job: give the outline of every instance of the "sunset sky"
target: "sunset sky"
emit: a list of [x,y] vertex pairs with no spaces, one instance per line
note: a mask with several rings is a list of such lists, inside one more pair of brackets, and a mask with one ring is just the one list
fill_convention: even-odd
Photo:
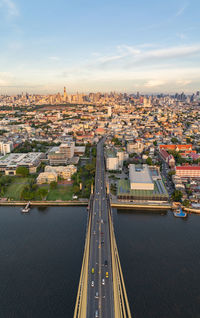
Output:
[[50,93],[61,91],[65,85],[68,92],[108,91],[112,90],[133,93],[138,91],[146,93],[167,92],[173,93],[182,91],[190,93],[200,89],[200,0],[170,0],[166,1],[154,0],[57,0],[36,0],[32,1],[18,0],[0,0],[0,94],[13,94],[26,91],[32,93]]

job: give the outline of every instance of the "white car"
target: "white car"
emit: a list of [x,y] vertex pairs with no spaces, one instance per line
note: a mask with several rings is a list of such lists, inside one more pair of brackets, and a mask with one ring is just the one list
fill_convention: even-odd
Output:
[[94,281],[91,282],[91,287],[94,287]]
[[95,297],[96,298],[100,297],[99,296],[98,292],[96,292]]
[[105,279],[102,279],[102,285],[105,285]]

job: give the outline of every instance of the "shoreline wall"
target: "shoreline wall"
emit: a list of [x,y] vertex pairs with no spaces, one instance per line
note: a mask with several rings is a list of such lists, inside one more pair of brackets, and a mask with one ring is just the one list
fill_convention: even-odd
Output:
[[[30,206],[86,206],[88,205],[88,201],[82,201],[84,202],[78,201],[30,201]],[[25,206],[28,202],[26,201],[0,201],[0,206]]]

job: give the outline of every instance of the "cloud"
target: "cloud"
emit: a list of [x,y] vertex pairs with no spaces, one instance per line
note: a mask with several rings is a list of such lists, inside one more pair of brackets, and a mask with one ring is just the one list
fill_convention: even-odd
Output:
[[13,75],[7,72],[0,72],[0,86],[2,87],[6,87],[10,85],[13,79]]
[[148,52],[143,54],[143,57],[146,58],[150,57],[161,58],[176,58],[184,56],[189,56],[196,53],[200,53],[200,45],[198,44],[199,45],[187,46],[179,46],[167,48],[162,49],[152,50]]
[[[200,54],[200,43],[191,45],[171,46],[161,47],[154,45],[134,46],[124,45],[120,45],[106,54],[99,53],[91,55],[90,59],[81,60],[75,64],[67,63],[60,67],[59,63],[54,63],[52,68],[46,65],[40,65],[39,61],[34,66],[20,65],[19,69],[12,70],[15,77],[11,77],[7,74],[0,73],[0,85],[11,87],[35,87],[35,90],[41,91],[41,86],[48,84],[49,90],[56,90],[56,88],[62,87],[64,82],[68,86],[70,90],[88,91],[93,89],[106,91],[114,89],[128,91],[132,91],[136,89],[148,92],[168,91],[172,92],[182,90],[191,92],[191,86],[196,89],[200,84],[200,64],[196,58],[196,54]],[[59,61],[59,57],[55,56],[49,56],[47,61]]]
[[182,40],[185,40],[187,38],[186,34],[182,33],[177,33],[176,36]]
[[179,8],[178,12],[177,10],[176,16],[181,16],[184,12],[188,6],[189,4],[190,3],[186,3],[180,8]]
[[176,83],[181,86],[186,86],[192,83],[192,81],[190,80],[177,80]]
[[18,16],[19,14],[19,10],[17,6],[13,0],[1,0],[0,5],[6,8],[7,12],[7,15],[10,17]]
[[150,80],[143,85],[146,87],[156,87],[161,86],[166,84],[166,82],[162,80]]
[[23,48],[23,44],[19,41],[15,40],[11,42],[10,42],[8,46],[10,50],[11,49],[13,51],[17,51],[22,49]]
[[147,47],[133,47],[125,45],[120,45],[116,47],[116,53],[97,57],[91,64],[92,67],[96,64],[97,67],[104,68],[104,70],[111,68],[127,68],[138,67],[142,65],[151,63],[157,64],[161,62],[165,62],[174,59],[180,60],[182,58],[190,57],[196,54],[200,54],[200,43],[195,45],[187,45],[177,46],[162,48],[149,46]]
[[60,59],[60,58],[56,56],[53,56],[49,57],[50,60],[55,61],[59,61]]

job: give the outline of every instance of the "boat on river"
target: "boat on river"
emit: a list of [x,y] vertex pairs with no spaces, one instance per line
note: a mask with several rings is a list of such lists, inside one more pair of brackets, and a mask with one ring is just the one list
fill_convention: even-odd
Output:
[[21,209],[21,212],[24,213],[28,213],[30,210],[30,200],[25,207]]
[[174,212],[173,212],[175,217],[183,218],[187,217],[187,213],[183,211],[181,207],[177,208],[178,209]]

